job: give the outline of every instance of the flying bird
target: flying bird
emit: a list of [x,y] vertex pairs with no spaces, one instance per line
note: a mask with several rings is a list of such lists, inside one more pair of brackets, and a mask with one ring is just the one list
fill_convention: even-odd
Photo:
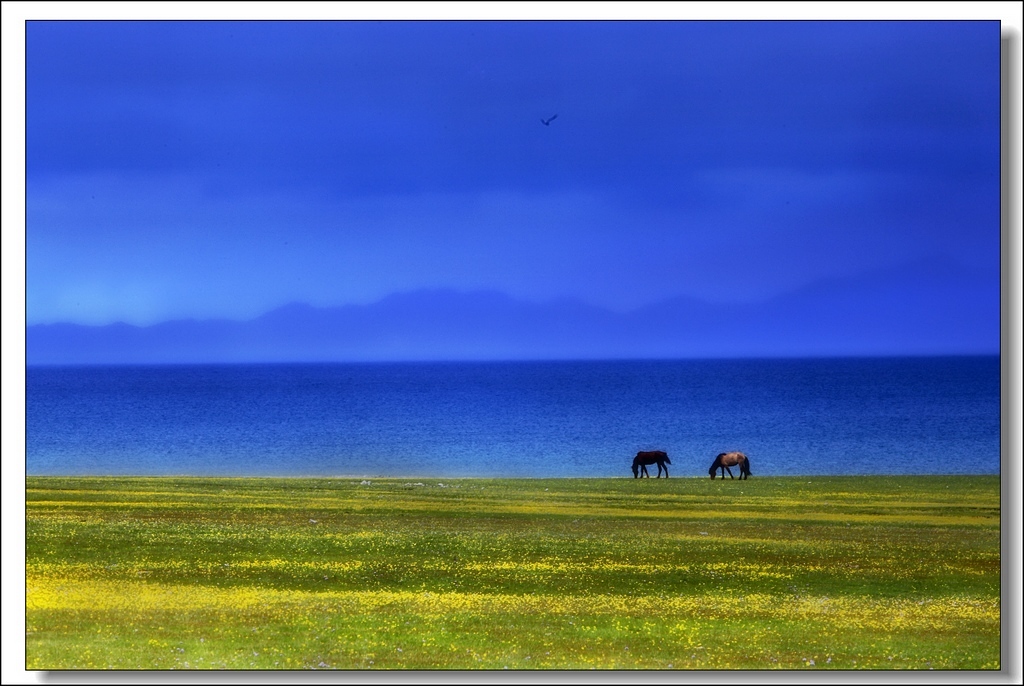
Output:
[[551,121],[553,121],[559,115],[555,114],[550,117],[550,118],[546,119],[546,120],[542,118],[541,121],[545,126],[549,126]]

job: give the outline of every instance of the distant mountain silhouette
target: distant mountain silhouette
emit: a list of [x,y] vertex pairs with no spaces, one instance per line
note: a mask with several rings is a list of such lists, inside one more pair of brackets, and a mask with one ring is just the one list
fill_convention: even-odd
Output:
[[303,304],[289,304],[250,321],[182,320],[141,327],[121,323],[98,327],[69,324],[34,325],[27,328],[27,360],[29,364],[111,364],[318,361],[654,358],[879,355],[992,354],[999,352],[999,276],[973,273],[949,261],[934,260],[854,277],[822,281],[785,295],[757,304],[714,304],[690,298],[676,298],[621,314],[572,300],[530,303],[493,291],[467,292],[425,290],[391,295],[372,305],[319,308]]

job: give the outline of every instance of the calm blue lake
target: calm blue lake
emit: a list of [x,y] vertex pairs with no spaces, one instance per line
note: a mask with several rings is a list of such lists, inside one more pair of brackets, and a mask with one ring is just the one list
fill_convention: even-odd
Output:
[[1000,358],[992,357],[782,360],[240,365],[133,367],[34,367],[27,370],[27,475],[131,474],[380,476],[425,477],[498,476],[545,477],[632,476],[628,465],[638,449],[665,449],[672,459],[671,476],[704,476],[716,453],[740,449],[749,455],[753,475],[1000,473]]

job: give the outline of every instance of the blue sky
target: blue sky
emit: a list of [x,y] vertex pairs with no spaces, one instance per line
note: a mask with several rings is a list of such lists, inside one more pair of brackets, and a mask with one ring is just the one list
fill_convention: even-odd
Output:
[[388,294],[421,288],[494,289],[534,302],[571,297],[622,311],[680,295],[724,302],[758,302],[820,280],[941,257],[989,274],[999,269],[999,23],[993,22],[101,22],[29,22],[26,35],[26,254],[27,322],[150,323],[173,318],[249,318],[294,300],[322,306],[372,302]]

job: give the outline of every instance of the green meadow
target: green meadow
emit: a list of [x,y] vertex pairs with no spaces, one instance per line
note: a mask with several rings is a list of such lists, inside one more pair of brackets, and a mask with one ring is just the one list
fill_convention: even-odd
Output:
[[97,669],[428,669],[860,670],[998,670],[1000,666],[1000,506],[999,476],[755,477],[747,481],[698,478],[641,479],[98,478],[28,477],[26,495],[26,667],[30,670]]

